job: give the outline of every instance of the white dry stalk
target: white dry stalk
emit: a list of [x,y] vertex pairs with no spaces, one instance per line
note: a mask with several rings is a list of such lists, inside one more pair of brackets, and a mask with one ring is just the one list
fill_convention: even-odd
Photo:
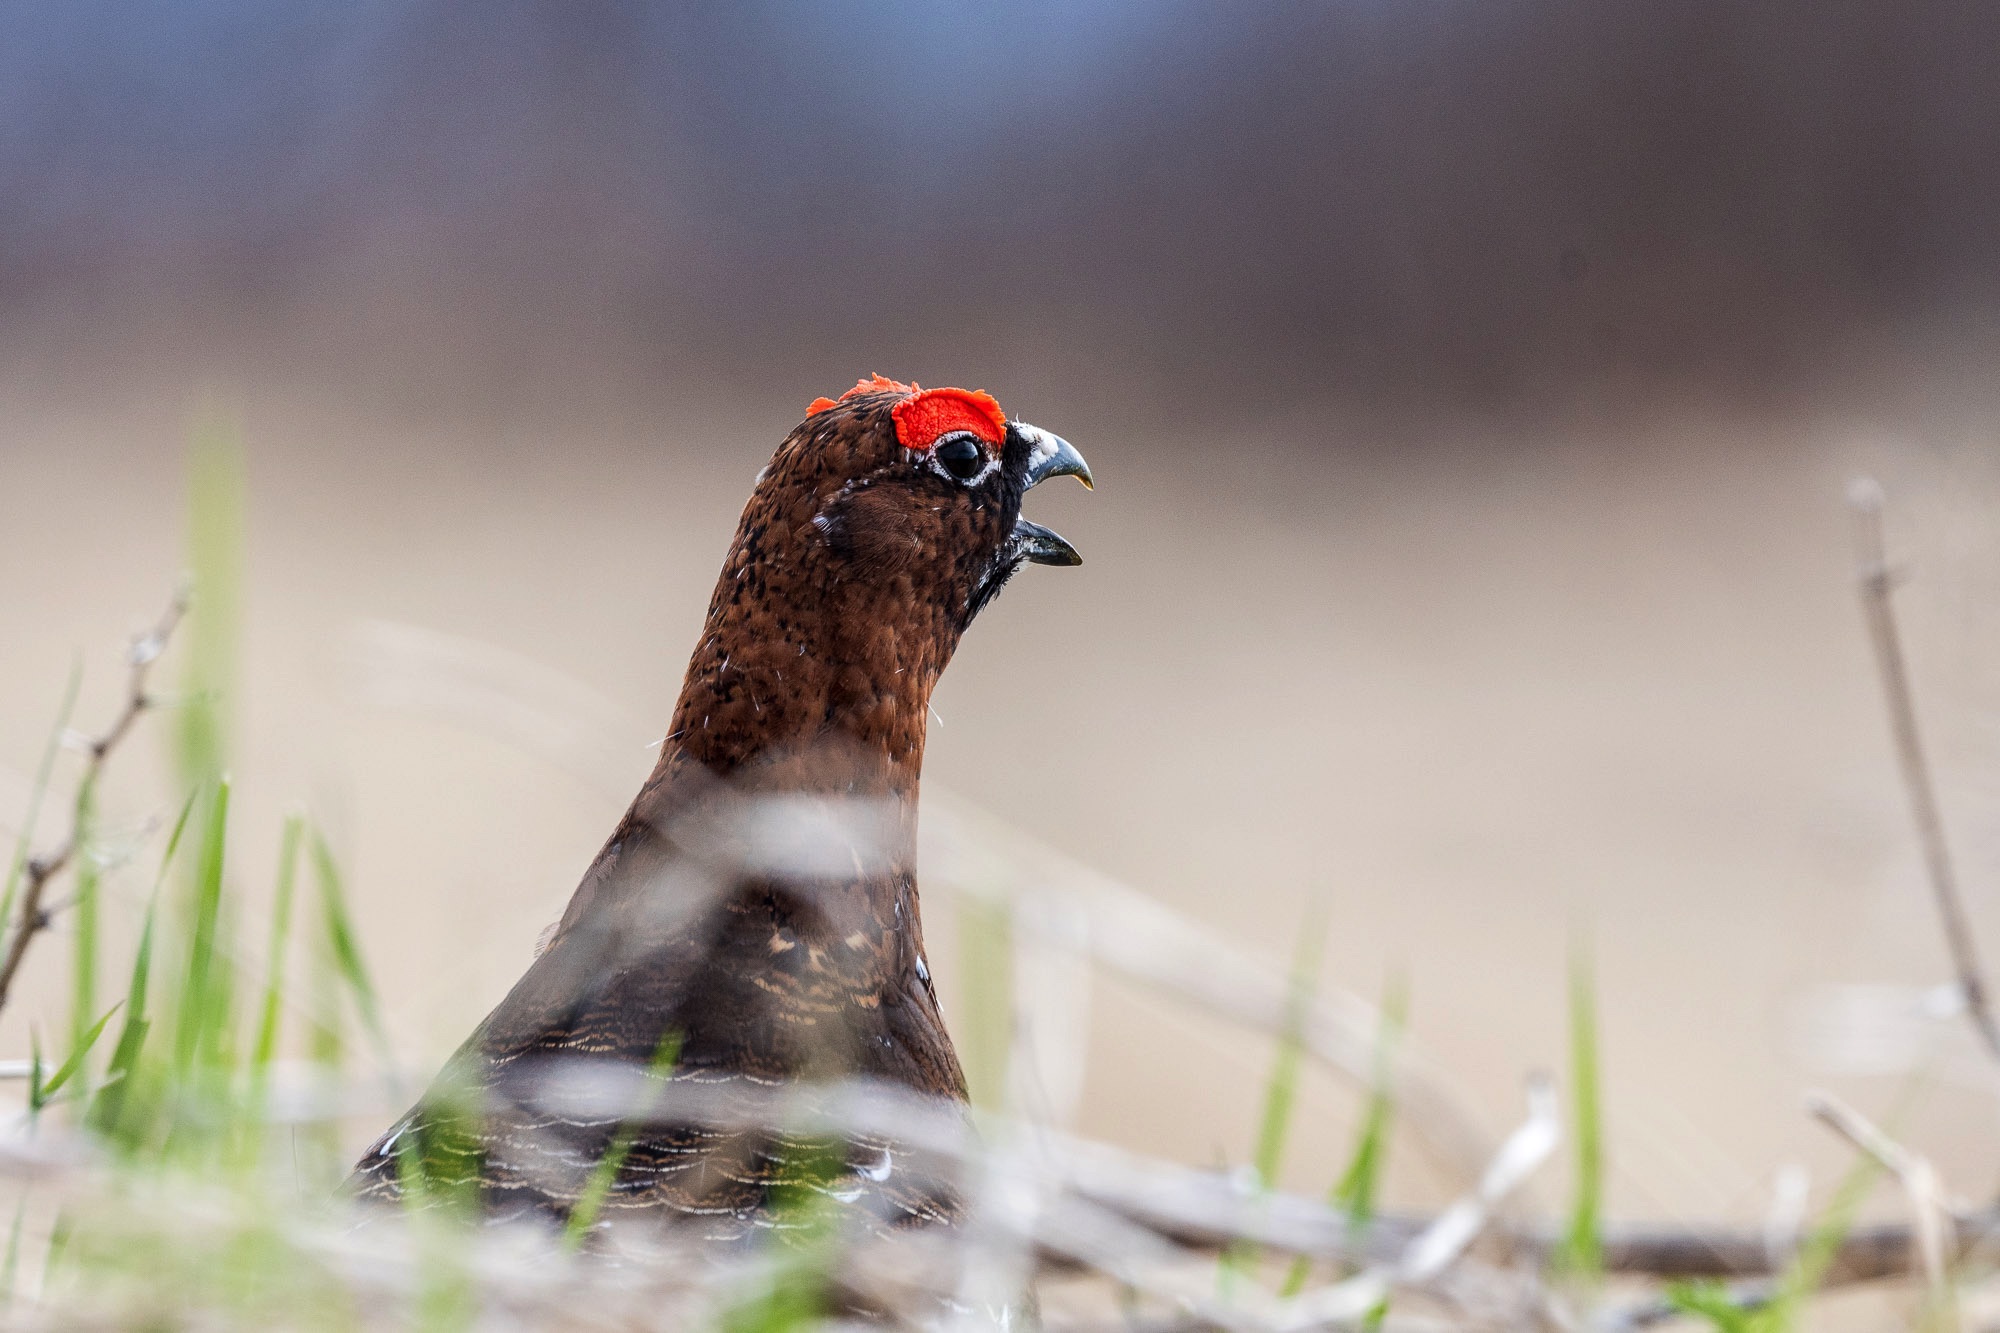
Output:
[[1783,1164],[1777,1171],[1773,1181],[1771,1201],[1764,1224],[1765,1254],[1772,1271],[1779,1272],[1791,1263],[1798,1249],[1809,1201],[1811,1178],[1809,1170],[1799,1162]]
[[1950,1299],[1946,1235],[1956,1236],[1955,1220],[1970,1210],[1946,1201],[1933,1163],[1901,1145],[1851,1105],[1824,1090],[1807,1093],[1806,1110],[1896,1177],[1911,1206],[1914,1240],[1920,1263],[1936,1309],[1945,1310]]
[[1007,1066],[1009,1112],[1031,1122],[1065,1130],[1072,1125],[1080,1105],[1088,1065],[1092,979],[1090,965],[1089,916],[1060,895],[1042,894],[1022,899],[1011,914],[1013,970],[1013,1039]]
[[491,643],[402,622],[360,619],[348,623],[331,655],[348,694],[363,705],[456,725],[514,746],[563,770],[604,784],[608,792],[625,798],[644,772],[643,727],[621,704],[572,675]]
[[1088,1055],[1090,972],[1082,937],[1088,920],[1052,899],[1020,903],[1012,919],[1036,918],[1027,929],[1012,932],[1011,1022],[1004,1102],[1008,1118],[987,1124],[988,1152],[967,1167],[979,1183],[969,1193],[973,1203],[964,1231],[966,1255],[952,1327],[970,1329],[1007,1321],[1017,1312],[1036,1274],[1034,1241],[1057,1186],[1046,1171],[1031,1170],[1028,1159],[1044,1151],[1036,1145],[1042,1129],[1068,1129],[1079,1106]]
[[[1299,1013],[1286,975],[1230,947],[1213,929],[1197,923],[1114,878],[1067,859],[953,797],[933,791],[927,796],[923,833],[927,882],[987,901],[1004,900],[1017,907],[1052,899],[1057,906],[1051,913],[1019,912],[1030,930],[1044,921],[1084,920],[1080,933],[1065,925],[1066,942],[1080,937],[1093,962],[1232,1022],[1277,1036],[1295,1030],[1303,1052],[1362,1088],[1373,1089],[1379,1081],[1377,1050],[1382,1017],[1375,1005],[1339,990],[1316,997]],[[1393,1072],[1400,1118],[1455,1179],[1475,1181],[1494,1151],[1491,1137],[1447,1075],[1405,1040],[1398,1043]],[[1002,856],[1019,864],[1012,875],[992,874],[991,862]]]
[[1373,1266],[1347,1281],[1300,1294],[1285,1305],[1279,1326],[1289,1331],[1358,1319],[1377,1306],[1396,1286],[1423,1287],[1440,1277],[1470,1246],[1502,1200],[1544,1164],[1560,1144],[1561,1132],[1553,1084],[1539,1075],[1528,1084],[1529,1118],[1509,1136],[1482,1175],[1475,1191],[1456,1200],[1411,1242],[1396,1263]]
[[1164,1302],[1199,1325],[1271,1333],[1276,1327],[1270,1302],[1226,1302],[1218,1299],[1213,1258],[1179,1248],[1113,1211],[1072,1196],[1050,1207],[1044,1216],[1041,1240],[1048,1248],[1100,1272],[1132,1290]]

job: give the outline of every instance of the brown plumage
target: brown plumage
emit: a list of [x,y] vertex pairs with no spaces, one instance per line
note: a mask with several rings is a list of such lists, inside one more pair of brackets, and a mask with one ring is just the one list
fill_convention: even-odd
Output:
[[[363,1156],[352,1185],[364,1197],[397,1198],[401,1165],[415,1153],[459,1161],[490,1213],[566,1216],[617,1128],[617,1119],[551,1104],[549,1070],[578,1056],[645,1066],[665,1044],[677,1051],[672,1078],[723,1090],[862,1075],[944,1099],[964,1100],[965,1086],[927,971],[914,873],[917,796],[930,694],[970,621],[1022,563],[1078,563],[1066,541],[1018,516],[1024,491],[1051,475],[1090,476],[1080,456],[1058,437],[1004,417],[986,394],[909,387],[874,376],[837,401],[818,399],[759,476],[726,559],[657,765],[579,886],[544,952],[447,1066],[431,1093]],[[770,1206],[772,1186],[798,1155],[782,1140],[666,1121],[642,1128],[607,1201],[606,1214],[696,1220],[711,1234],[738,1235]],[[885,1225],[950,1218],[951,1194],[919,1171],[890,1171],[892,1144],[861,1143],[841,1149]],[[457,1115],[470,1090],[479,1109]]]

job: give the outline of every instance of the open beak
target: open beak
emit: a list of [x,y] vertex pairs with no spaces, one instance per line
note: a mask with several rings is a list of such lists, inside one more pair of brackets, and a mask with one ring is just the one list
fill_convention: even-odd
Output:
[[[1088,489],[1094,489],[1093,480],[1087,463],[1074,447],[1061,437],[1019,421],[1009,423],[1009,429],[1030,447],[1024,484],[1032,487],[1052,477],[1073,475]],[[1031,563],[1066,566],[1082,564],[1082,557],[1063,537],[1041,525],[1020,517],[1013,530],[1011,545],[1014,551]]]

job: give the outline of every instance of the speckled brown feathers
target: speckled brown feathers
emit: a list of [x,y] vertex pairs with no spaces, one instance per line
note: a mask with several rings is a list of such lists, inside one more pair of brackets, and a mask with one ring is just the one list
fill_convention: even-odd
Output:
[[[930,694],[972,618],[1022,562],[1075,563],[1067,543],[1018,516],[1024,490],[1049,475],[1089,475],[1066,442],[1018,422],[986,427],[951,400],[896,414],[918,391],[880,380],[816,408],[780,447],[759,478],[725,562],[657,766],[580,885],[544,952],[449,1064],[430,1094],[369,1150],[352,1186],[365,1197],[399,1197],[399,1163],[472,1093],[468,1157],[489,1212],[566,1216],[618,1126],[616,1113],[575,1109],[550,1092],[581,1058],[645,1066],[666,1039],[678,1046],[672,1079],[714,1090],[862,1076],[961,1101],[966,1089],[928,976],[915,881],[916,804]],[[607,1200],[607,1215],[693,1220],[717,1235],[738,1235],[759,1216],[797,1151],[767,1134],[731,1133],[665,1119],[642,1130]],[[889,1170],[894,1144],[847,1144],[853,1189],[887,1226],[951,1218],[951,1191],[921,1170]],[[937,437],[909,439],[909,419],[943,422]]]

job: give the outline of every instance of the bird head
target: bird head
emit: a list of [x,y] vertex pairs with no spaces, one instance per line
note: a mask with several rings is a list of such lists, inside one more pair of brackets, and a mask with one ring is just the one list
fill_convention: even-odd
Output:
[[802,487],[810,496],[817,544],[832,567],[849,580],[891,587],[900,596],[919,596],[952,614],[962,630],[1023,564],[1077,565],[1082,558],[1064,538],[1019,514],[1026,490],[1051,477],[1074,476],[1089,488],[1092,475],[1080,454],[1062,437],[1007,417],[991,395],[957,388],[924,389],[874,375],[836,399],[819,398],[809,405],[806,419],[775,458],[766,482]]
[[928,390],[872,375],[836,399],[817,398],[759,475],[723,569],[677,715],[677,736],[703,762],[728,767],[752,754],[835,730],[887,751],[898,765],[919,763],[929,693],[969,623],[1023,564],[1076,565],[1082,559],[1063,537],[1020,516],[1024,493],[1049,477],[1070,476],[1092,485],[1085,460],[1062,437],[1007,417],[988,393],[952,388]]

